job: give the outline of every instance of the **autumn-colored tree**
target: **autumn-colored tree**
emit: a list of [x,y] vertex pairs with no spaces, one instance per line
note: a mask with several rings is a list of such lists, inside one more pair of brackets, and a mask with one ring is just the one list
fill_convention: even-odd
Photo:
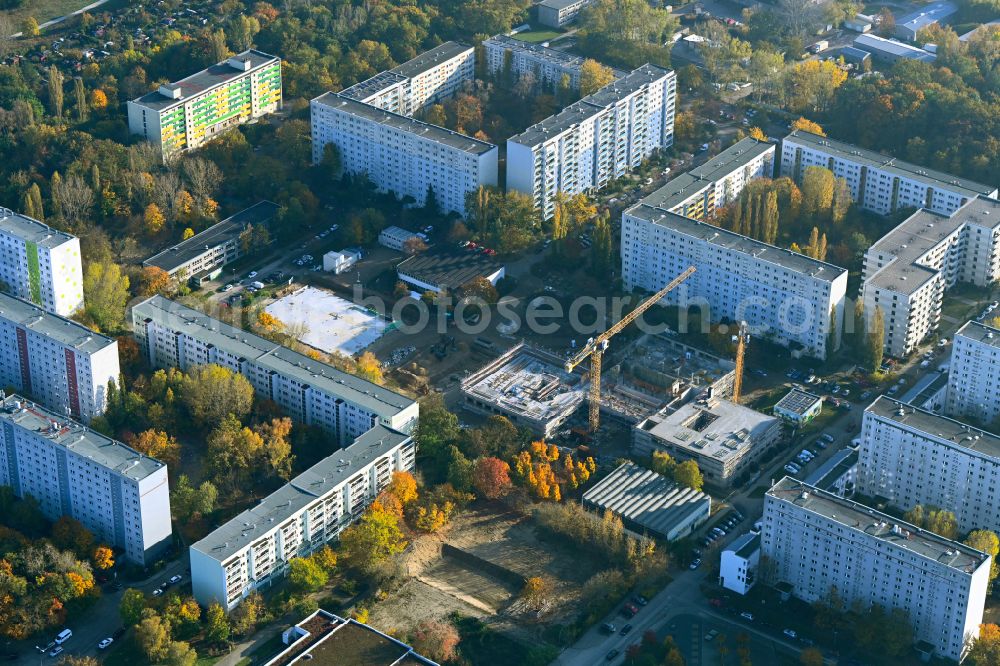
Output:
[[847,79],[847,72],[843,70],[833,61],[807,60],[790,67],[786,79],[789,107],[798,112],[824,111],[834,99],[836,91]]
[[553,587],[552,583],[549,579],[539,576],[535,576],[527,579],[520,593],[521,597],[531,606],[537,608],[551,594]]
[[665,451],[654,450],[651,455],[651,468],[655,473],[672,476],[678,463]]
[[161,293],[170,285],[170,275],[164,270],[156,266],[147,266],[142,269],[140,275],[141,295],[145,298]]
[[981,624],[979,637],[972,644],[968,657],[969,662],[975,666],[995,666],[1000,663],[1000,626],[993,624]]
[[483,457],[476,461],[473,473],[473,485],[480,495],[491,500],[496,500],[507,494],[512,486],[510,475],[510,465],[502,460],[495,457]]
[[254,328],[258,334],[270,340],[274,340],[285,333],[286,329],[284,322],[265,310],[260,310],[255,317]]
[[329,576],[326,570],[315,560],[311,557],[296,557],[289,562],[289,581],[294,588],[301,592],[310,593],[319,591],[328,583]]
[[40,30],[38,22],[33,16],[26,16],[21,23],[21,30],[24,36],[29,37],[38,37],[40,34]]
[[404,508],[418,499],[417,481],[410,472],[404,471],[398,471],[393,473],[391,481],[385,489],[385,492],[397,498],[397,499]]
[[405,549],[406,542],[400,529],[398,518],[390,513],[380,510],[373,506],[364,512],[360,521],[344,530],[340,539],[342,556],[349,566],[360,571],[370,573],[376,570]]
[[675,482],[682,486],[693,489],[697,491],[701,491],[704,484],[704,478],[695,460],[687,460],[678,464],[673,471],[673,477]]
[[91,560],[95,568],[99,570],[107,570],[114,566],[115,563],[112,549],[107,546],[101,545],[94,550]]
[[272,419],[255,427],[254,431],[261,439],[263,443],[259,468],[266,474],[274,473],[284,480],[290,480],[294,458],[291,453],[290,435],[293,427],[291,419],[286,417]]
[[463,298],[476,298],[481,300],[487,304],[495,304],[499,298],[498,292],[494,285],[485,277],[479,276],[462,285],[461,290]]
[[448,523],[455,507],[453,503],[449,501],[445,501],[440,507],[437,503],[431,503],[426,506],[418,506],[412,517],[414,527],[418,530],[429,533],[436,533]]
[[384,377],[381,363],[373,353],[369,351],[365,351],[357,360],[357,375],[373,383],[380,385],[384,383]]
[[760,127],[754,126],[750,128],[749,137],[754,139],[758,141],[767,141],[767,136],[763,130]]
[[129,297],[130,278],[122,274],[120,266],[113,263],[103,263],[94,261],[88,265],[84,277],[85,314],[101,332],[114,333],[120,329],[124,321],[126,305]]
[[94,538],[92,533],[77,520],[68,516],[61,516],[53,525],[51,532],[52,543],[59,548],[72,551],[82,557],[88,557],[91,553]]
[[580,68],[580,95],[584,97],[592,94],[615,80],[615,76],[612,69],[592,59],[588,58],[582,64]]
[[216,480],[232,491],[245,487],[250,473],[259,465],[264,445],[262,437],[251,429],[243,426],[233,414],[229,412],[221,421],[218,427],[211,431],[207,439],[207,460]]
[[801,189],[802,193],[802,212],[811,219],[816,220],[828,218],[832,208],[836,182],[833,173],[827,168],[815,166],[809,166],[804,170]]
[[457,658],[457,647],[460,641],[459,633],[451,623],[440,620],[423,619],[416,627],[411,642],[416,652],[439,663],[450,663]]
[[799,659],[801,666],[822,666],[825,662],[822,652],[818,648],[810,647],[803,650],[800,654]]
[[188,227],[183,230],[182,235],[182,240],[186,240],[193,237],[195,233],[193,229]]
[[104,110],[108,105],[108,101],[106,93],[100,89],[91,90],[89,97],[89,104],[92,109],[97,110]]
[[176,467],[180,460],[180,446],[175,438],[162,431],[151,429],[134,436],[129,443],[133,448],[147,456],[158,459],[166,463],[171,467]]
[[147,234],[151,236],[158,234],[163,229],[166,219],[159,207],[155,203],[151,203],[146,206],[143,218]]
[[219,644],[227,642],[231,632],[230,624],[225,612],[218,602],[213,602],[207,609],[205,615],[205,637],[208,642],[214,644]]
[[254,389],[245,377],[215,363],[194,367],[183,379],[179,397],[187,407],[197,424],[201,426],[210,426],[220,423],[227,414],[232,414],[238,419],[244,418],[250,411],[253,401]]
[[826,137],[825,131],[819,124],[804,117],[800,117],[794,121],[793,121],[791,129],[793,130],[800,130]]

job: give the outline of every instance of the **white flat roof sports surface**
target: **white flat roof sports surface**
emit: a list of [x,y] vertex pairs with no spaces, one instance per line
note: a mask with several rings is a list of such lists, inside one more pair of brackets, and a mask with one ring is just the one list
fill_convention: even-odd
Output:
[[276,301],[265,308],[266,312],[281,320],[290,330],[304,324],[306,332],[296,337],[303,343],[328,353],[340,353],[352,356],[362,351],[385,333],[386,322],[356,305],[327,291],[313,287],[305,287]]

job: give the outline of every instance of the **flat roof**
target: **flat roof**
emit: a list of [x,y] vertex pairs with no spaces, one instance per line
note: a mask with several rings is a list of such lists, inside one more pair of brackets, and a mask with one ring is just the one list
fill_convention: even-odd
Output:
[[829,492],[786,476],[767,491],[767,495],[775,500],[794,505],[843,526],[849,530],[880,539],[892,547],[906,550],[966,574],[972,574],[989,559],[988,555],[958,542],[947,539],[856,502],[845,499]]
[[767,244],[751,238],[656,207],[641,202],[624,212],[629,216],[662,226],[676,232],[704,242],[752,256],[758,260],[772,264],[793,272],[808,276],[821,281],[832,282],[847,273],[846,269],[824,262],[790,250]]
[[489,277],[503,268],[503,264],[484,253],[465,250],[457,250],[440,246],[405,259],[397,267],[397,273],[403,274],[430,285],[455,289],[478,277]]
[[[240,78],[261,67],[280,61],[278,57],[253,49],[249,49],[176,82],[167,85],[180,86],[182,96],[178,99],[169,98],[155,90],[132,101],[153,110],[160,111],[184,103],[192,98],[214,88]],[[230,65],[228,60],[250,58],[250,68],[244,71]]]
[[839,49],[839,53],[844,56],[848,56],[862,61],[871,57],[870,53],[861,49],[850,46],[844,46]]
[[992,196],[997,192],[997,188],[900,160],[891,156],[801,130],[794,130],[783,140],[798,143],[852,162],[861,164],[928,184],[940,189],[950,190],[972,199],[978,195]]
[[72,235],[55,229],[37,220],[6,208],[0,208],[0,232],[20,239],[26,242],[30,242],[42,247],[52,249],[76,238]]
[[691,400],[672,412],[662,411],[645,419],[637,427],[658,439],[698,455],[725,461],[737,455],[742,455],[754,445],[760,436],[779,421],[776,417],[767,415],[729,401],[716,399],[702,400]]
[[102,335],[74,321],[49,312],[30,303],[0,291],[0,317],[34,332],[47,337],[65,346],[73,348],[82,353],[91,354],[118,343],[115,340]]
[[896,28],[905,27],[915,32],[922,28],[954,14],[958,11],[958,7],[950,2],[934,2],[934,3],[922,6],[910,13],[896,19]]
[[989,457],[1000,459],[1000,436],[947,417],[939,415],[885,396],[879,396],[864,412],[874,414],[884,420],[922,432],[927,436],[945,442],[951,446],[968,449]]
[[557,10],[563,9],[581,3],[586,4],[592,0],[542,0],[538,5]]
[[496,148],[493,144],[431,124],[369,105],[338,93],[328,92],[312,100],[312,102],[324,105],[336,110],[405,132],[410,133],[447,146],[477,155],[484,154]]
[[359,101],[363,101],[374,95],[381,93],[391,87],[407,81],[407,77],[388,71],[383,71],[367,79],[353,85],[340,91],[340,95]]
[[283,376],[290,377],[330,394],[339,396],[385,418],[390,418],[415,403],[410,398],[321,362],[226,323],[158,295],[132,306],[134,317],[148,319],[172,330],[178,330],[191,337],[245,359]]
[[955,338],[961,337],[1000,349],[1000,328],[996,328],[976,321],[967,321],[955,334]]
[[673,71],[647,63],[590,95],[568,106],[563,110],[528,128],[522,133],[511,138],[507,141],[528,146],[536,146],[548,140],[602,112],[624,98],[634,93],[649,84],[662,78],[673,75]]
[[547,420],[566,415],[576,410],[586,398],[585,382],[580,375],[566,372],[559,357],[521,343],[471,375],[462,382],[462,391],[487,403],[532,419]]
[[917,47],[893,40],[887,39],[871,34],[862,34],[854,39],[853,46],[862,50],[873,50],[880,53],[885,53],[900,57],[925,61],[936,61],[936,55]]
[[465,53],[475,51],[472,46],[455,41],[449,41],[430,49],[388,71],[392,73],[412,79],[443,63],[459,56]]
[[966,225],[971,223],[996,230],[1000,228],[1000,201],[984,197],[976,197],[949,216],[923,209],[917,211],[873,244],[869,250],[885,255],[894,255],[896,259],[876,272],[868,281],[875,286],[901,293],[913,293],[929,280],[940,274],[939,270],[926,267],[919,263],[924,256]]
[[846,447],[835,453],[805,479],[806,483],[831,492],[833,487],[839,479],[858,463],[859,455],[857,449]]
[[732,552],[740,558],[747,559],[754,551],[759,549],[760,545],[760,533],[748,532],[731,541],[728,546],[724,548],[724,552]]
[[776,409],[780,408],[796,414],[803,415],[818,403],[822,403],[823,397],[798,389],[792,389],[773,406]]
[[84,458],[125,477],[138,481],[166,466],[162,462],[142,454],[121,442],[117,441],[15,394],[7,394],[0,402],[0,420],[33,433]]
[[266,223],[274,218],[281,206],[269,201],[262,201],[231,216],[195,235],[145,260],[142,265],[159,267],[169,273],[174,271],[210,250],[237,238],[248,225],[257,225]]
[[711,500],[705,493],[681,486],[672,480],[627,461],[584,493],[581,501],[602,510],[609,510],[635,525],[665,537],[678,525],[690,519],[692,515],[702,513],[707,517],[710,510]]
[[241,513],[213,531],[190,547],[209,557],[222,562],[260,538],[279,527],[287,520],[320,497],[328,493],[377,458],[384,455],[409,440],[408,436],[377,424],[345,448],[336,451],[294,478],[253,507]]
[[484,41],[483,45],[492,44],[514,51],[527,53],[562,67],[579,69],[585,61],[584,57],[547,47],[541,43],[521,41],[515,37],[503,34],[499,34]]

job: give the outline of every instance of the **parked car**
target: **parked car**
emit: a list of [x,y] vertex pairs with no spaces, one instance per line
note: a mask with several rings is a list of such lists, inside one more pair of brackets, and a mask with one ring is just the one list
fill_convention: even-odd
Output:
[[831,435],[829,433],[825,433],[820,437],[829,444],[832,444],[835,440],[835,438]]
[[634,627],[630,624],[625,624],[620,631],[620,635],[624,636],[631,632],[633,628]]
[[102,650],[107,648],[108,646],[112,644],[114,639],[110,637],[101,640],[98,644],[98,649]]
[[65,649],[61,646],[56,646],[47,654],[51,657],[55,657],[61,654],[64,650]]
[[611,649],[607,654],[605,658],[608,662],[612,661],[621,653],[616,649]]
[[793,475],[798,474],[801,470],[797,467],[789,463],[785,465],[783,469],[788,473]]
[[711,629],[704,635],[704,639],[706,642],[710,642],[714,640],[718,635],[719,631],[715,629]]
[[173,584],[179,583],[182,579],[182,575],[173,575],[169,580],[170,583]]
[[600,626],[602,631],[608,634],[612,634],[616,633],[617,629],[616,625],[612,623],[605,623]]
[[701,559],[694,559],[689,566],[689,570],[694,570],[698,569],[702,562]]
[[645,606],[650,602],[645,596],[641,595],[635,595],[633,598],[633,602],[639,606]]
[[157,588],[152,592],[152,596],[156,597],[160,596],[164,593],[164,589],[162,588]]
[[793,639],[797,638],[797,633],[793,630],[787,628],[783,630],[783,634],[787,637],[791,639]]
[[745,611],[740,613],[740,617],[748,621],[753,621],[754,617],[752,613]]

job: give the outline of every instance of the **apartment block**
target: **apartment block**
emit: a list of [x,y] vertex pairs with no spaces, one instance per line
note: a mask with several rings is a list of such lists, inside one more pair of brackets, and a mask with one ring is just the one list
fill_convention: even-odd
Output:
[[84,306],[82,270],[79,238],[54,229],[43,223],[5,208],[0,208],[0,279],[14,295],[57,315],[68,316]]
[[673,179],[643,199],[642,203],[701,221],[713,218],[717,210],[737,200],[743,190],[750,181],[762,177],[769,178],[773,176],[776,145],[771,143],[746,137],[713,157],[703,164]]
[[127,103],[130,133],[141,135],[161,148],[164,157],[200,146],[231,127],[251,121],[280,109],[282,105],[281,61],[277,57],[251,49],[243,52],[177,82],[160,85],[159,89]]
[[648,64],[641,67],[508,140],[507,145],[507,188],[529,194],[546,219],[553,215],[555,193],[560,192],[570,195],[598,189],[635,168],[656,150],[672,146],[675,110],[676,78],[673,71]]
[[952,419],[882,396],[866,409],[863,418],[856,488],[867,496],[881,498],[904,512],[917,504],[937,506],[954,512],[961,532],[982,528],[1000,531],[1000,437]]
[[193,595],[203,607],[217,601],[228,612],[253,591],[266,588],[286,575],[292,558],[311,555],[358,518],[390,481],[394,472],[413,470],[415,457],[415,445],[410,437],[380,425],[376,425],[358,437],[347,447],[337,451],[298,476],[253,507],[232,519],[189,548]]
[[561,28],[574,21],[582,10],[588,5],[593,3],[593,0],[543,0],[537,6],[538,21],[543,25],[554,28]]
[[543,88],[556,91],[561,84],[564,76],[568,77],[569,87],[574,90],[579,90],[581,68],[586,59],[566,52],[550,48],[539,43],[522,41],[510,36],[501,34],[483,41],[487,70],[494,76],[502,74],[507,70],[515,80],[529,75]]
[[105,412],[109,382],[119,380],[120,371],[117,341],[101,335],[73,321],[48,312],[28,302],[0,292],[0,348],[8,350],[0,353],[0,385],[11,388],[39,402],[54,413],[89,422],[91,418]]
[[846,180],[855,204],[861,208],[878,214],[887,215],[906,208],[924,208],[943,215],[949,215],[979,196],[997,197],[997,187],[984,185],[905,162],[892,157],[801,130],[795,130],[782,140],[780,175],[789,177],[801,184],[805,169],[812,165],[829,169],[835,176]]
[[322,159],[324,146],[331,142],[339,149],[344,171],[355,174],[366,173],[381,192],[390,191],[401,197],[411,196],[418,206],[424,204],[431,187],[440,208],[465,215],[465,194],[484,185],[497,185],[498,150],[495,145],[411,118],[366,104],[337,93],[327,93],[311,101],[311,116],[313,160],[316,164]]
[[876,605],[888,610],[899,609],[908,616],[915,640],[930,643],[935,657],[959,661],[964,657],[972,640],[978,637],[988,590],[991,556],[856,503],[785,476],[766,493],[761,536],[761,571],[764,582],[790,588],[792,595],[808,603],[826,599],[833,587],[848,608],[858,604],[863,610]]
[[416,425],[419,405],[411,399],[282,346],[159,296],[155,296],[134,306],[131,311],[133,331],[143,353],[153,367],[189,369],[197,365],[216,364],[246,376],[259,396],[272,400],[299,422],[320,427],[335,436],[343,447],[378,425],[408,434]]
[[475,51],[473,47],[459,42],[450,41],[433,48],[402,64],[343,90],[339,94],[362,103],[405,116],[411,116],[427,104],[431,104],[456,94],[463,82],[473,80],[475,76]]
[[172,277],[183,277],[190,278],[199,283],[206,279],[213,279],[219,275],[223,266],[243,256],[241,236],[250,226],[267,225],[277,214],[280,208],[277,204],[267,201],[263,201],[237,213],[193,236],[145,260],[143,266],[160,268]]
[[803,354],[822,359],[827,356],[830,342],[839,345],[843,323],[847,276],[845,269],[749,238],[645,203],[641,202],[623,213],[621,253],[623,281],[626,289],[656,292],[692,264],[698,270],[664,299],[663,304],[701,308],[713,322],[724,319],[747,322],[754,337],[765,337],[778,344],[791,348],[795,355]]
[[878,306],[883,313],[885,324],[885,348],[887,353],[899,357],[910,353],[938,328],[945,291],[960,281],[984,287],[1000,278],[1000,201],[977,196],[949,214],[919,210],[876,242],[865,254],[861,292],[866,316],[870,319]]
[[0,395],[0,485],[10,487],[18,497],[33,496],[48,519],[52,521],[68,516],[80,521],[100,542],[121,548],[128,560],[141,566],[151,564],[169,544],[172,533],[167,468],[164,464],[52,411],[43,408],[17,395]]
[[982,424],[995,424],[1000,418],[1000,329],[970,320],[954,335],[946,393],[945,411],[948,415],[959,418],[971,418]]

